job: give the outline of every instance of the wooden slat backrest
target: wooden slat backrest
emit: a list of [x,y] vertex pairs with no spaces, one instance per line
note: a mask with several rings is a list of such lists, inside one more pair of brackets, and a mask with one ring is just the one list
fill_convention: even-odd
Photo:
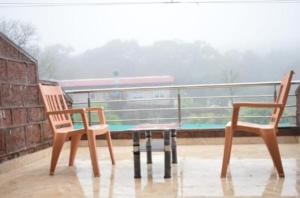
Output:
[[[66,110],[68,109],[64,96],[64,94],[60,86],[54,85],[45,85],[39,84],[40,91],[43,99],[46,111],[47,112],[59,111]],[[51,125],[54,130],[58,127],[66,126],[68,127],[73,126],[70,114],[59,114],[55,115],[50,115],[49,117]]]
[[280,88],[275,102],[279,104],[283,104],[283,107],[281,108],[275,108],[272,114],[271,121],[270,119],[270,124],[274,126],[275,127],[277,127],[279,123],[281,117],[288,99],[289,91],[290,90],[292,77],[294,73],[293,71],[289,71],[283,78],[281,82]]

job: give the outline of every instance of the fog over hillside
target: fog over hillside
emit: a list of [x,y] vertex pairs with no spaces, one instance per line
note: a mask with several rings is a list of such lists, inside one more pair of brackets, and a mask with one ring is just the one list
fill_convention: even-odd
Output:
[[[125,77],[152,75],[174,75],[177,84],[198,83],[259,81],[279,80],[287,70],[292,69],[296,71],[295,79],[300,79],[299,51],[300,47],[300,28],[299,24],[300,12],[300,4],[296,1],[202,1],[202,3],[192,3],[188,1],[169,3],[154,3],[148,0],[139,0],[140,4],[131,4],[129,0],[121,0],[130,4],[118,4],[101,5],[102,0],[92,0],[99,3],[92,5],[85,1],[75,6],[71,0],[56,0],[61,3],[55,6],[46,4],[47,0],[40,0],[45,4],[33,5],[30,1],[17,0],[16,4],[9,4],[0,6],[0,31],[7,30],[19,23],[20,27],[25,24],[34,31],[29,44],[35,44],[35,47],[27,46],[39,61],[40,77],[44,79],[104,78],[116,76]],[[5,31],[11,34],[15,31]]]
[[74,56],[64,56],[56,65],[54,78],[59,79],[105,78],[115,76],[116,74],[120,77],[153,75],[170,75],[174,76],[177,84],[198,83],[237,82],[260,81],[279,80],[286,71],[292,69],[298,74],[300,73],[300,57],[298,53],[300,48],[278,49],[273,49],[265,54],[252,51],[243,51],[233,50],[222,52],[207,43],[202,41],[186,42],[175,40],[169,40],[159,41],[147,46],[141,46],[138,42],[133,40],[128,41],[114,40],[101,47],[96,48]]

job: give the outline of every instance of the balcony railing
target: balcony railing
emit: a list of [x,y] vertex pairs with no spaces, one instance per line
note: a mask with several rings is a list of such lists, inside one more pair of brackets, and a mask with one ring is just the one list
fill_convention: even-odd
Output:
[[[280,81],[276,82],[233,83],[213,84],[201,84],[185,85],[141,87],[113,88],[93,89],[71,90],[64,90],[73,98],[73,107],[81,107],[104,106],[107,119],[113,130],[125,130],[133,125],[144,123],[165,123],[176,122],[180,124],[182,128],[217,128],[224,127],[225,123],[229,121],[231,117],[232,102],[241,101],[251,101],[272,102],[277,96]],[[281,125],[288,126],[296,126],[296,97],[295,90],[300,85],[300,81],[293,81],[285,111],[281,120]],[[252,121],[260,123],[267,123],[271,114],[271,110],[264,109],[262,110],[255,110],[245,109],[245,111],[241,111],[240,118],[246,121]],[[89,118],[91,125],[96,121],[96,116],[89,114]],[[80,120],[75,115],[74,121],[80,124]]]

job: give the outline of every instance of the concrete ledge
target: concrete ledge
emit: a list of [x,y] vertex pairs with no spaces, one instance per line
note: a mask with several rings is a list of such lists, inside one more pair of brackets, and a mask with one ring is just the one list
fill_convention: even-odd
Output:
[[[177,137],[180,138],[211,138],[224,137],[225,135],[224,128],[220,128],[218,129],[181,129],[177,131]],[[300,128],[298,127],[280,127],[277,136],[299,136],[300,138]],[[132,139],[132,132],[130,131],[112,131],[111,134],[112,139],[121,140],[128,139]],[[250,133],[241,131],[237,131],[234,136],[237,137],[255,137],[259,136],[252,133]],[[162,133],[160,132],[154,132],[152,136],[152,137],[157,138],[162,138]],[[105,136],[97,136],[97,139],[105,139]],[[144,138],[144,134],[142,132],[140,137]],[[85,135],[84,134],[83,138],[85,141],[87,139]]]

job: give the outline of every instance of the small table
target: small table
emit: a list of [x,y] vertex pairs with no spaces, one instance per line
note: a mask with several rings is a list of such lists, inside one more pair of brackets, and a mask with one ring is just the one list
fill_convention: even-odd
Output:
[[[177,153],[176,134],[176,130],[179,128],[177,123],[173,123],[171,124],[144,124],[138,125],[130,130],[133,134],[132,138],[133,140],[133,144],[134,166],[134,178],[141,178],[141,171],[140,152],[144,150],[147,152],[147,163],[150,164],[152,163],[152,151],[164,151],[164,164],[165,162],[164,178],[171,178],[171,153],[172,155],[172,163],[177,163]],[[159,132],[163,132],[163,136],[164,142],[163,147],[157,148],[152,149],[152,143],[151,139],[153,131]],[[146,142],[145,149],[142,148],[140,144],[140,134],[145,132]]]

